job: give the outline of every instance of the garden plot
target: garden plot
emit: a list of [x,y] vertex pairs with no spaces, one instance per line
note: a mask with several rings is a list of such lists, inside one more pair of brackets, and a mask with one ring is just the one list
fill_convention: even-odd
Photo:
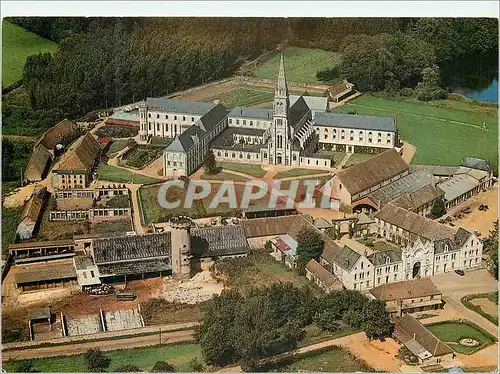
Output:
[[86,335],[91,334],[98,333],[102,331],[101,319],[99,314],[94,314],[85,316],[79,318],[67,319],[67,332],[69,336]]
[[107,331],[114,331],[121,330],[138,328],[143,327],[142,319],[140,313],[138,309],[132,309],[130,310],[126,310],[108,311],[104,313],[104,320]]

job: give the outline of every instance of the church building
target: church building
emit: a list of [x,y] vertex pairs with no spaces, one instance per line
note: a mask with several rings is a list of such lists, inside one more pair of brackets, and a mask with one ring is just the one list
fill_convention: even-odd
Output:
[[392,118],[372,117],[331,113],[327,104],[322,112],[318,106],[310,107],[315,101],[306,96],[293,97],[291,102],[286,79],[283,55],[281,57],[272,109],[262,109],[237,107],[229,110],[218,104],[169,99],[157,99],[149,98],[139,106],[140,120],[139,136],[142,142],[148,142],[155,137],[172,139],[172,143],[164,150],[163,161],[163,175],[170,177],[189,176],[202,165],[207,152],[211,149],[214,153],[217,161],[249,163],[254,164],[328,168],[332,167],[331,154],[332,149],[354,153],[356,151],[376,153],[399,146],[396,121]]

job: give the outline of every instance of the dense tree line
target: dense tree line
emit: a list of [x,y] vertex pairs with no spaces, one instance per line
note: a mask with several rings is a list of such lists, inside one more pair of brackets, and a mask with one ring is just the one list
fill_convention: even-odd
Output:
[[355,329],[363,329],[369,339],[382,339],[391,335],[393,327],[383,301],[369,300],[357,291],[346,290],[315,297],[309,287],[299,289],[289,283],[275,284],[263,289],[253,289],[245,296],[236,291],[226,291],[207,302],[201,324],[196,333],[196,338],[200,345],[205,362],[213,365],[222,366],[241,361],[244,366],[252,368],[261,359],[293,350],[306,335],[304,328],[313,322],[324,331],[334,332],[338,330],[341,323]]

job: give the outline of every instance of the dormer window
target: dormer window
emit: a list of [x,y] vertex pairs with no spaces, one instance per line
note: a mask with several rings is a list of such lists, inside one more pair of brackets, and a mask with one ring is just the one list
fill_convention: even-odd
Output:
[[444,247],[445,251],[448,251],[449,249],[448,245],[446,243]]

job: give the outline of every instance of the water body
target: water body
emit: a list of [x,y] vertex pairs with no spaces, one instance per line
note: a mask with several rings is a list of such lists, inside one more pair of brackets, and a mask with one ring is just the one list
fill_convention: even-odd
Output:
[[445,86],[449,88],[451,92],[459,93],[473,100],[498,103],[498,56],[496,53],[490,56],[467,56],[444,65],[442,71],[442,79]]
[[469,90],[461,88],[455,89],[454,92],[459,93],[463,95],[468,98],[479,101],[494,102],[498,103],[498,82],[495,78],[488,87],[484,89],[480,90]]

